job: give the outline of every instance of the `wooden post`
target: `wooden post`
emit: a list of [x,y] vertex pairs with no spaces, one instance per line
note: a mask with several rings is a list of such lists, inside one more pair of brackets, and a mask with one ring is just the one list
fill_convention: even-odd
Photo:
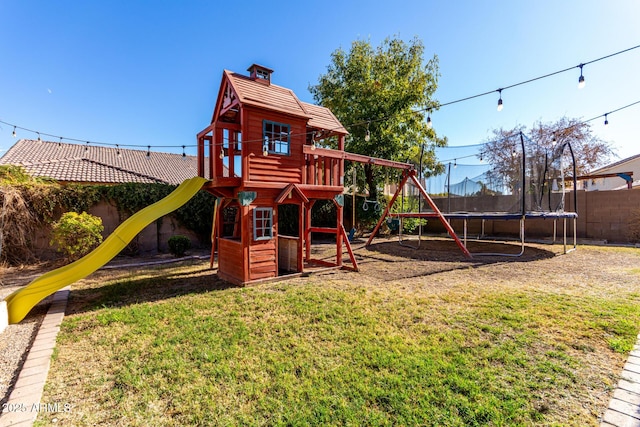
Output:
[[204,161],[205,157],[204,142],[204,137],[198,137],[197,140],[197,157],[198,165],[197,163],[198,172],[198,176],[202,177],[206,177],[204,175]]
[[218,237],[216,232],[218,227],[218,212],[221,205],[221,198],[216,197],[214,203],[212,224],[211,241],[212,248],[211,249],[210,264],[210,268],[213,268],[214,259],[216,246],[217,237]]
[[408,176],[411,178],[421,194],[425,199],[434,212],[438,215],[438,217],[445,228],[448,232],[451,238],[453,238],[457,245],[467,257],[472,258],[471,254],[464,244],[462,243],[457,235],[449,223],[443,215],[439,209],[419,182],[415,177],[415,171],[411,171]]
[[298,234],[299,236],[297,248],[297,254],[298,272],[304,272],[304,267],[303,250],[305,238],[304,237],[304,230],[305,232],[304,222],[305,214],[304,216],[305,209],[305,205],[303,201],[299,205],[299,227]]
[[344,241],[348,253],[353,266],[353,270],[357,272],[359,271],[359,268],[356,260],[354,255],[344,227],[343,227],[341,231]]
[[394,195],[386,207],[374,229],[366,243],[365,246],[370,246],[371,242],[378,232],[383,222],[386,218],[389,212],[390,208],[394,203],[398,196],[401,188],[403,188],[409,177],[407,171],[403,171],[403,177],[401,183],[396,190]]
[[308,170],[309,175],[308,184],[315,185],[317,185],[316,178],[316,161],[315,156],[311,156],[310,159],[310,164]]
[[308,262],[311,258],[311,231],[310,233],[311,225],[311,216],[312,208],[315,203],[315,200],[311,200],[308,207],[306,211],[305,232],[304,231],[306,252],[305,255]]
[[331,185],[331,174],[332,176],[331,167],[331,159],[327,158],[324,158],[324,180],[323,184],[329,186]]
[[342,253],[343,237],[342,233],[343,227],[342,221],[343,211],[343,206],[340,206],[334,199],[334,205],[335,203],[337,213],[336,236],[336,248],[337,252],[336,257],[336,264],[341,267],[342,265]]

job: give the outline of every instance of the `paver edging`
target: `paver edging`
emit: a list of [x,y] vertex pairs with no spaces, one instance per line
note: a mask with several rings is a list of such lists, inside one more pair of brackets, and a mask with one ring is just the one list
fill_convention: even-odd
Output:
[[56,343],[56,338],[63,320],[70,290],[68,286],[55,293],[51,304],[40,327],[12,391],[0,416],[0,426],[31,426],[36,419],[38,414],[51,360]]

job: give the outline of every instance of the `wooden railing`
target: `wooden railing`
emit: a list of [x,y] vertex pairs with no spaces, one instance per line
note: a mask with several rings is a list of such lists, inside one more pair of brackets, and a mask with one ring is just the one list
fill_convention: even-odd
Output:
[[303,170],[303,184],[325,186],[338,186],[342,185],[341,178],[342,178],[343,160],[335,158],[327,157],[315,154],[305,155],[305,164]]

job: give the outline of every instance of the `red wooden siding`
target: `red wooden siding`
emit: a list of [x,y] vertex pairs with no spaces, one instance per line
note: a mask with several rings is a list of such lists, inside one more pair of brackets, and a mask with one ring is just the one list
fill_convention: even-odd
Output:
[[273,239],[262,241],[254,241],[249,249],[250,256],[250,280],[254,280],[273,277],[277,277],[277,253],[276,249],[277,235]]
[[237,283],[238,279],[245,280],[243,272],[243,246],[240,240],[232,240],[223,238],[219,238],[218,254],[224,253],[225,256],[219,256],[218,265],[218,274],[224,279]]
[[[304,157],[302,153],[302,147],[306,139],[306,121],[302,119],[249,108],[245,108],[245,116],[246,122],[243,127],[243,139],[248,142],[245,146],[245,152],[249,157],[249,173],[245,179],[254,182],[273,182],[302,183],[302,166],[304,162]],[[289,155],[270,154],[267,156],[263,156],[263,124],[264,120],[290,125]]]

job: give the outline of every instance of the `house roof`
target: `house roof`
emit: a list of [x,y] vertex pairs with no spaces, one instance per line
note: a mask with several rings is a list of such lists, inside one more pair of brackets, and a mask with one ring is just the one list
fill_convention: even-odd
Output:
[[590,172],[590,174],[594,174],[604,172],[610,169],[615,167],[620,166],[626,163],[640,158],[640,154],[635,155],[615,162],[602,167],[597,169]]
[[247,76],[225,70],[224,73],[233,87],[239,98],[240,102],[246,105],[251,105],[295,116],[306,118],[310,118],[301,103],[292,90],[273,84],[266,84],[261,81],[252,79]]
[[303,102],[304,109],[312,116],[308,123],[311,127],[330,130],[334,132],[346,134],[348,133],[347,131],[335,116],[329,108]]
[[22,166],[30,175],[38,177],[46,177],[65,182],[92,183],[123,183],[127,182],[179,184],[186,179],[197,175],[197,158],[193,156],[184,156],[180,154],[153,152],[147,158],[147,151],[98,146],[85,146],[85,145],[21,139],[0,158],[0,164]]
[[308,119],[309,126],[320,129],[331,130],[332,132],[346,134],[348,133],[332,112],[328,108],[300,101],[292,90],[270,83],[254,79],[225,69],[224,77],[229,81],[241,103],[302,118]]

